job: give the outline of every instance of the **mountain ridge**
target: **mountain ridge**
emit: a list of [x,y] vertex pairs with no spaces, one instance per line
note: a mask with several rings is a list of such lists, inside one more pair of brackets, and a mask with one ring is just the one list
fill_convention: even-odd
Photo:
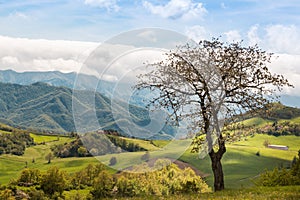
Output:
[[[89,101],[85,101],[73,95],[73,90],[66,87],[55,87],[48,84],[39,82],[29,85],[22,85],[0,82],[0,122],[10,125],[42,131],[51,131],[61,133],[76,131],[76,130],[73,118],[73,110],[72,103],[74,101],[81,105],[85,112],[90,112],[95,109],[98,122],[101,128],[106,130],[111,129],[124,133],[120,128],[112,113],[111,103],[111,99],[97,92],[92,94],[95,96],[95,108],[91,107],[93,106]],[[139,123],[146,125],[149,121],[148,111],[141,107],[133,105],[129,105],[130,109],[130,114],[133,119]],[[128,106],[126,102],[117,101],[115,105],[117,111],[122,112]],[[83,123],[91,130],[100,129],[93,124],[92,124],[87,117]],[[79,97],[90,97],[92,91],[78,90]],[[130,125],[131,121],[124,117],[125,118],[120,119]],[[80,113],[84,118],[86,113]]]
[[6,83],[10,83],[22,85],[30,85],[39,82],[46,83],[52,86],[61,87],[67,87],[73,89],[75,83],[79,75],[81,80],[85,80],[80,82],[80,85],[76,84],[76,89],[83,90],[93,90],[97,89],[98,92],[109,97],[114,86],[114,84],[108,81],[103,80],[99,80],[96,76],[85,74],[73,72],[64,73],[59,71],[33,71],[17,72],[13,70],[0,70],[0,82]]
[[[89,90],[96,91],[110,98],[112,97],[116,83],[103,80],[99,80],[96,76],[86,74],[71,72],[66,73],[58,71],[32,71],[18,72],[11,70],[0,70],[0,82],[9,83],[13,83],[23,85],[29,85],[37,82],[41,82],[51,84],[49,85],[60,87],[60,86],[67,87],[73,89],[76,81],[77,80],[80,75],[80,83],[76,83],[76,89],[85,90]],[[300,96],[290,95],[284,94],[280,96],[280,101],[285,105],[296,107],[300,108]],[[131,94],[131,103],[140,106],[144,106],[143,98],[147,92],[145,92],[139,95]],[[121,89],[117,91],[122,93],[118,94],[121,98],[124,97],[128,98],[128,94]]]

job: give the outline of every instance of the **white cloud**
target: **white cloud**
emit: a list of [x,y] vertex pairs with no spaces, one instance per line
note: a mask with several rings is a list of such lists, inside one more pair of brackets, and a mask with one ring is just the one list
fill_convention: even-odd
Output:
[[299,83],[300,75],[300,55],[292,54],[275,54],[272,58],[270,65],[269,63],[269,68],[272,73],[280,74],[287,78],[292,85],[296,88],[287,88],[282,92],[285,94],[300,96],[300,81]]
[[115,75],[103,74],[101,77],[101,79],[107,81],[111,82],[115,82],[119,80],[118,79]]
[[293,25],[286,26],[282,25],[271,25],[266,28],[266,35],[264,39],[265,43],[264,45],[267,46],[270,51],[278,53],[300,54],[300,44],[299,46],[300,40],[300,29],[297,27]]
[[252,46],[260,43],[261,41],[261,40],[258,35],[258,30],[259,26],[257,25],[255,25],[251,27],[247,34],[248,40],[249,45]]
[[117,0],[86,0],[83,2],[87,5],[88,5],[101,8],[105,8],[109,11],[119,11],[120,8],[117,3]]
[[275,54],[272,59],[271,62],[271,70],[277,73],[283,74],[287,73],[296,74],[300,74],[300,55],[290,54]]
[[143,6],[147,9],[153,14],[158,15],[164,18],[176,19],[180,19],[189,20],[201,17],[208,11],[204,8],[202,3],[195,3],[191,0],[170,0],[167,4],[163,5],[154,5],[151,3],[147,1],[143,1]]
[[84,42],[69,41],[49,40],[38,40],[22,38],[15,38],[0,36],[0,69],[12,69],[18,71],[35,71],[33,70],[45,71],[58,70],[63,72],[78,71],[80,68],[83,62],[93,49],[97,47],[98,43]]
[[264,27],[259,27],[259,25],[255,25],[251,27],[247,34],[249,46],[250,45],[258,44],[261,48],[276,54],[272,58],[269,68],[272,73],[281,74],[290,81],[289,82],[295,86],[295,88],[287,88],[282,92],[285,94],[300,96],[300,81],[299,83],[300,75],[300,46],[298,45],[300,42],[300,29],[293,25],[284,25],[279,24],[275,25],[271,25]]
[[19,61],[18,58],[10,56],[4,56],[6,57],[2,57],[1,61],[3,65],[11,66],[15,66],[19,65]]
[[197,25],[195,26],[194,26],[186,28],[185,33],[188,37],[192,39],[196,42],[200,42],[198,41],[205,39],[209,39],[210,35],[206,29],[202,26]]
[[81,72],[86,72],[92,73],[91,72],[99,78],[104,80],[131,83],[135,81],[137,75],[142,73],[146,66],[145,62],[146,63],[151,63],[159,61],[163,59],[165,55],[166,50],[155,48],[135,48],[134,46],[115,44],[106,44],[106,43],[99,46],[91,55],[86,61],[84,66],[81,70]]
[[232,30],[224,33],[226,37],[227,42],[237,42],[241,41],[241,36],[239,32],[240,31],[234,30]]
[[35,69],[33,70],[44,71],[46,68],[47,70],[48,71],[62,71],[62,70],[66,72],[77,71],[82,66],[82,62],[76,60],[70,59],[59,58],[57,59],[34,59],[32,62],[33,65]]
[[123,54],[115,60],[114,61],[110,63],[109,67],[103,72],[102,77],[101,79],[106,78],[114,79],[114,80],[119,82],[122,83],[122,82],[131,83],[135,82],[136,80],[137,75],[143,73],[147,70],[146,63],[154,63],[160,61],[165,58],[166,58],[166,51],[157,49],[140,48],[138,49],[133,49],[130,51],[128,51]]

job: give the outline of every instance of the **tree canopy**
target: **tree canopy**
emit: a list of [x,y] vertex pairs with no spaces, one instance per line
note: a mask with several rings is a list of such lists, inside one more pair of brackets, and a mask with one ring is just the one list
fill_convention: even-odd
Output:
[[[272,100],[273,95],[277,90],[281,91],[284,86],[292,86],[283,76],[271,73],[268,68],[272,55],[262,50],[257,46],[244,47],[241,42],[228,44],[222,42],[218,39],[212,39],[212,41],[205,40],[195,45],[189,45],[181,46],[176,49],[169,52],[166,59],[156,63],[149,64],[150,71],[139,76],[139,81],[136,86],[137,90],[148,89],[159,93],[148,105],[157,108],[163,107],[169,111],[169,123],[173,123],[177,124],[182,120],[189,121],[190,129],[195,133],[206,135],[206,150],[212,161],[212,166],[215,177],[215,190],[220,190],[224,189],[223,171],[220,160],[226,151],[225,144],[226,139],[222,134],[222,123],[224,123],[224,119],[229,119],[238,113],[249,111],[254,111],[263,107]],[[203,143],[196,138],[194,142],[194,150],[198,151]],[[214,150],[213,146],[218,146],[217,150]]]

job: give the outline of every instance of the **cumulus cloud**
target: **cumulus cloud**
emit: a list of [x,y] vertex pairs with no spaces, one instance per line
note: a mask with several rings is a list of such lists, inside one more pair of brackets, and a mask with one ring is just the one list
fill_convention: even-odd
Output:
[[120,8],[117,3],[117,0],[86,0],[83,2],[87,5],[88,5],[101,8],[105,8],[109,11],[118,11]]
[[198,18],[203,16],[207,11],[204,7],[202,3],[196,3],[191,0],[170,0],[167,4],[163,5],[155,5],[147,1],[143,1],[143,6],[147,9],[153,14],[158,15],[164,18],[177,19],[181,19],[188,20]]
[[300,29],[293,25],[284,25],[279,24],[275,25],[271,25],[264,27],[260,27],[259,25],[255,25],[251,27],[247,34],[248,38],[249,45],[257,44],[261,47],[269,52],[276,53],[273,57],[269,66],[271,72],[278,74],[282,74],[286,78],[296,87],[294,88],[286,88],[282,93],[298,96],[300,96],[300,81],[299,83],[300,75],[300,48],[298,44],[300,43]]
[[224,33],[226,37],[227,42],[237,42],[241,41],[241,36],[239,32],[239,31],[236,30],[232,30]]
[[252,45],[257,44],[268,51],[275,53],[286,54],[300,54],[300,46],[296,44],[300,44],[300,28],[294,25],[286,25],[279,24],[275,25],[271,25],[263,27],[256,25],[252,26],[247,33],[247,37],[249,45]]
[[82,67],[80,72],[96,75],[100,79],[109,81],[114,82],[125,83],[131,83],[135,81],[138,74],[145,72],[146,68],[146,63],[151,63],[159,61],[163,59],[167,50],[160,49],[156,48],[137,48],[131,45],[111,44],[106,43],[99,46],[89,57],[84,64],[84,67]]
[[257,25],[255,25],[251,27],[247,34],[248,40],[249,45],[252,46],[260,43],[261,41],[260,37],[259,39],[258,30],[259,26]]
[[166,56],[166,51],[155,49],[149,49],[145,48],[147,49],[138,49],[131,51],[128,52],[120,57],[114,62],[110,65],[109,69],[106,70],[106,73],[110,74],[115,76],[119,82],[134,82],[136,79],[137,75],[142,74],[140,73],[145,73],[146,69],[146,64],[144,63],[154,63],[162,60],[167,57]]
[[296,96],[300,96],[300,81],[299,83],[300,75],[300,55],[294,54],[275,54],[273,57],[269,66],[270,71],[273,73],[280,74],[287,78],[291,84],[293,84],[295,88],[285,88],[283,92],[285,94],[293,95]]
[[3,56],[1,60],[3,65],[12,66],[18,66],[20,63],[18,59],[18,58],[10,56]]
[[185,33],[187,36],[196,42],[200,42],[198,41],[205,39],[209,39],[210,35],[208,31],[202,26],[197,25],[195,26],[194,26],[186,28]]
[[297,27],[293,25],[286,26],[282,25],[272,25],[265,28],[266,34],[264,39],[265,43],[264,45],[268,47],[271,51],[279,53],[281,53],[300,54],[300,46],[298,45],[300,42],[300,29]]
[[86,57],[90,54],[92,50],[98,46],[98,43],[84,42],[67,41],[51,40],[43,40],[41,39],[37,40],[22,38],[15,38],[0,36],[0,69],[12,69],[20,72],[23,71],[33,71],[37,70],[42,71],[47,71],[58,70],[63,72],[78,71]]

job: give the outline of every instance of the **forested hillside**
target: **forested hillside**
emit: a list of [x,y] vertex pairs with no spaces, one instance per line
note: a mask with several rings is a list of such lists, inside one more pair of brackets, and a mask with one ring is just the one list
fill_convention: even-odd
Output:
[[[14,84],[0,83],[0,121],[6,124],[14,126],[18,126],[22,128],[31,129],[42,131],[61,133],[76,131],[73,119],[72,101],[72,90],[65,87],[55,87],[45,83],[36,83],[26,86]],[[84,111],[90,111],[96,108],[96,114],[98,118],[99,127],[95,127],[87,118],[84,125],[90,129],[99,129],[108,130],[110,129],[119,131],[120,133],[124,133],[118,126],[113,117],[110,99],[98,93],[95,93],[95,105],[91,104],[87,101],[82,103],[82,99],[73,99],[76,102],[86,110]],[[129,108],[132,119],[140,125],[147,124],[149,120],[148,117],[148,113],[145,109],[133,105],[129,105]],[[117,111],[123,111],[128,105],[124,102],[118,101],[114,105]],[[87,91],[76,91],[78,96],[82,97],[89,96],[91,92]],[[173,130],[169,128],[168,131]],[[128,120],[125,117],[124,120]]]

